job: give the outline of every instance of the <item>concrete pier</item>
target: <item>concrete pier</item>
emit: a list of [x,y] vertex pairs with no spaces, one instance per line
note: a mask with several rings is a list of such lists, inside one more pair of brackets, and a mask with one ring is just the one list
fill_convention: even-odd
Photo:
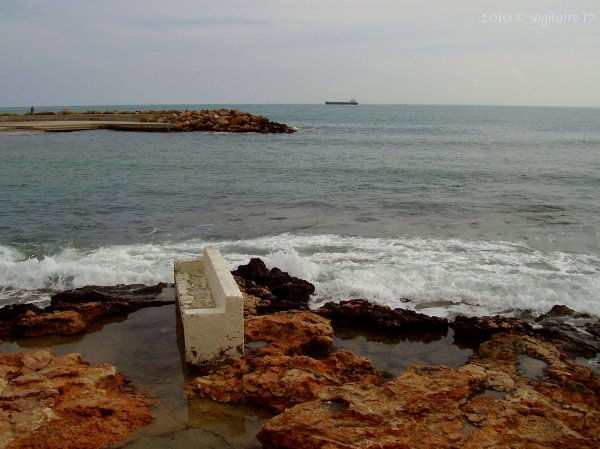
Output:
[[175,125],[170,123],[137,122],[133,121],[104,121],[82,120],[55,120],[49,121],[33,120],[31,121],[0,121],[0,131],[33,131],[62,132],[88,130],[97,129],[104,129],[130,131],[169,131],[175,129]]
[[174,270],[177,301],[183,331],[186,361],[194,366],[243,356],[244,339],[243,296],[218,248],[209,246],[205,248],[203,258],[175,260]]

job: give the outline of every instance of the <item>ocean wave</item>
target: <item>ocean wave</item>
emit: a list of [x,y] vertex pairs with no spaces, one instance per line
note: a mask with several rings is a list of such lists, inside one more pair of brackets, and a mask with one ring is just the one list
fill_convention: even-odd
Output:
[[[48,299],[48,295],[55,291],[92,284],[107,285],[122,283],[152,283],[172,280],[173,259],[200,255],[206,244],[218,244],[232,268],[256,256],[263,258],[268,266],[275,266],[314,283],[316,287],[313,307],[326,301],[361,297],[394,307],[409,307],[434,315],[461,313],[475,314],[510,313],[527,310],[537,313],[547,311],[553,304],[564,304],[576,310],[600,315],[600,257],[595,254],[579,254],[538,251],[522,243],[409,237],[389,238],[352,237],[331,234],[311,235],[285,233],[277,235],[241,240],[217,240],[193,239],[181,242],[105,246],[91,249],[65,248],[56,253],[37,258],[29,257],[11,246],[0,246],[0,303]],[[439,306],[441,299],[447,305]]]

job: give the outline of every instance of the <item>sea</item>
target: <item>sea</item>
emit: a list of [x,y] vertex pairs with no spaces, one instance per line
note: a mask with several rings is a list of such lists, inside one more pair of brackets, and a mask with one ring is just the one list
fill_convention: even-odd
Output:
[[[277,135],[210,133],[150,133],[101,130],[61,133],[0,132],[0,305],[27,302],[45,304],[56,291],[87,285],[172,282],[174,259],[200,256],[205,245],[218,245],[233,269],[254,256],[316,285],[312,306],[357,297],[393,307],[403,307],[438,316],[502,314],[533,317],[560,303],[582,312],[600,315],[600,109],[584,108],[410,105],[151,105],[70,107],[72,111],[103,110],[238,108],[298,127],[298,133]],[[4,109],[0,112],[22,112],[27,109]]]

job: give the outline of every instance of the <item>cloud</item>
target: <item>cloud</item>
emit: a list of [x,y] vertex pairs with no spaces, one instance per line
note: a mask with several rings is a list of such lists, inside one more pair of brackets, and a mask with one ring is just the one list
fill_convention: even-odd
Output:
[[[297,0],[293,2],[265,0],[181,1],[140,0],[91,2],[69,0],[39,1],[0,0],[0,61],[0,106],[31,104],[85,104],[255,102],[321,102],[327,95],[344,98],[355,94],[363,102],[432,103],[554,104],[600,106],[600,91],[596,79],[600,69],[600,19],[590,25],[558,24],[542,27],[527,23],[516,23],[517,13],[531,14],[565,10],[582,13],[600,12],[596,1],[531,0],[525,5],[521,2],[423,0],[419,1]],[[489,23],[490,14],[501,14],[512,19],[510,23]],[[562,84],[570,85],[568,93],[556,88]],[[538,95],[540,86],[547,90]]]

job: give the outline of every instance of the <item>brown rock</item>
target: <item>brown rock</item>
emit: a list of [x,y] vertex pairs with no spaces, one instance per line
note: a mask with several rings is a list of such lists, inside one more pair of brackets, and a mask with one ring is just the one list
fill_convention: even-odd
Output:
[[76,311],[70,310],[47,313],[43,313],[37,314],[32,311],[28,311],[16,324],[19,336],[30,337],[39,336],[60,335],[65,336],[83,333],[89,323]]
[[252,295],[246,293],[242,291],[244,302],[244,317],[246,318],[250,316],[253,316],[257,314],[257,306],[260,301],[260,299]]
[[150,401],[127,384],[126,380],[111,365],[89,365],[81,361],[78,353],[56,358],[49,350],[41,350],[28,353],[0,354],[0,447],[11,449],[40,448],[76,448],[80,449],[105,447],[122,440],[133,431],[151,422]]
[[372,385],[379,381],[380,377],[369,360],[345,350],[333,354],[321,360],[306,356],[266,356],[255,359],[245,358],[220,368],[213,374],[198,377],[188,384],[188,391],[219,401],[258,405],[272,411],[280,412],[294,405],[314,399],[325,386],[340,386],[349,382],[363,381],[368,385]]
[[260,355],[308,355],[314,357],[326,356],[331,351],[333,330],[328,320],[310,312],[281,312],[270,315],[248,317],[245,321],[245,343],[263,342],[267,344],[254,350],[253,357]]
[[[348,351],[341,351],[330,355],[322,360],[313,357],[325,355],[331,347],[333,332],[328,320],[308,312],[282,312],[272,315],[251,317],[246,320],[245,333],[247,354],[229,365],[221,366],[208,375],[198,377],[188,383],[187,390],[190,395],[196,394],[219,401],[260,405],[272,411],[281,411],[290,406],[316,398],[320,390],[326,386],[340,386],[348,382],[365,382],[370,385],[378,383],[381,379],[371,362]],[[260,343],[255,348],[251,343]]]
[[[588,369],[571,363],[553,345],[527,336],[512,334],[496,334],[481,346],[478,354],[467,364],[457,369],[437,366],[429,367],[410,367],[395,379],[379,387],[368,387],[363,383],[322,388],[315,400],[291,407],[268,422],[257,436],[266,448],[332,448],[356,449],[404,448],[429,449],[434,447],[475,449],[484,448],[513,448],[517,449],[546,448],[595,448],[600,444],[600,404],[598,396],[598,377]],[[546,362],[545,377],[541,379],[527,377],[521,370],[519,359],[525,354]]]

